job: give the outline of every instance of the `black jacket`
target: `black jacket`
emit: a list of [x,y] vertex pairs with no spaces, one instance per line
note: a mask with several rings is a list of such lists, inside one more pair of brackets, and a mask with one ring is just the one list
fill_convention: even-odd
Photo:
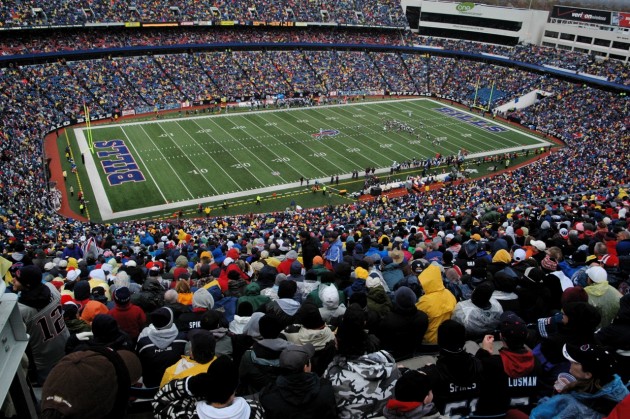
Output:
[[331,384],[328,380],[319,378],[315,373],[296,372],[291,374],[279,376],[273,384],[262,391],[260,398],[267,419],[318,419],[337,418],[335,395]]
[[383,349],[387,350],[397,361],[413,357],[415,351],[422,343],[423,338],[428,327],[428,318],[427,314],[418,310],[414,305],[413,309],[406,310],[394,305],[393,310],[385,315],[381,321],[378,330],[377,335],[381,342]]

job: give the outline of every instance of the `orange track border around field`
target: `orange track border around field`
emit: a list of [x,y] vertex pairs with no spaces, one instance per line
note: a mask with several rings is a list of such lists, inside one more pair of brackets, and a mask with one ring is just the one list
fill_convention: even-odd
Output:
[[[84,222],[90,221],[86,217],[76,213],[71,208],[69,202],[70,198],[62,175],[63,171],[60,154],[58,150],[58,141],[62,141],[64,129],[60,129],[45,136],[44,141],[45,158],[50,160],[49,168],[51,175],[49,181],[56,182],[57,189],[61,192],[62,196],[61,203],[61,207],[58,213],[63,216],[75,219]],[[73,175],[68,168],[68,177]]]

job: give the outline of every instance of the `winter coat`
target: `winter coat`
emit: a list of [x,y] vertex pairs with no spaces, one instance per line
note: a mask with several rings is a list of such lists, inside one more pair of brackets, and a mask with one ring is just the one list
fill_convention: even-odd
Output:
[[266,304],[272,300],[268,297],[259,295],[261,290],[259,283],[253,282],[246,286],[245,291],[245,295],[241,296],[238,300],[237,307],[243,302],[249,302],[252,306],[253,310],[256,311],[262,306]]
[[533,409],[530,415],[530,419],[545,419],[549,418],[560,419],[571,419],[575,418],[586,419],[599,419],[604,417],[610,413],[616,404],[620,403],[629,393],[628,389],[624,385],[619,377],[615,374],[615,378],[596,393],[574,392],[556,395],[550,398],[542,399],[539,403],[537,407]]
[[156,278],[149,278],[145,280],[139,293],[135,293],[131,295],[131,303],[139,307],[146,313],[150,313],[158,308],[162,307],[164,304],[164,296],[165,290]]
[[303,263],[306,270],[313,268],[313,264],[312,261],[315,256],[321,256],[320,245],[319,241],[312,237],[308,237],[301,246],[302,252]]
[[298,372],[286,375],[279,376],[273,384],[262,391],[260,397],[260,402],[265,411],[265,418],[270,419],[337,419],[335,394],[329,380],[321,379],[314,373]]
[[620,308],[617,315],[610,326],[605,327],[596,332],[596,338],[600,343],[616,351],[618,366],[617,372],[625,383],[630,379],[630,294],[625,294],[620,301]]
[[328,379],[332,384],[335,391],[338,418],[372,418],[380,415],[388,400],[392,396],[394,385],[400,374],[397,366],[391,355],[384,351],[380,351],[367,354],[354,359],[343,356],[335,357],[324,374],[324,378]]
[[390,312],[393,307],[392,303],[389,297],[385,292],[382,286],[375,286],[377,287],[368,288],[367,297],[367,306],[368,312],[372,312],[376,313],[378,320],[383,319],[381,318]]
[[429,321],[429,325],[424,337],[424,341],[433,344],[437,343],[437,327],[445,320],[449,320],[456,305],[456,300],[452,293],[445,288],[444,286],[439,267],[431,265],[419,275],[419,279],[425,294],[416,302],[416,307],[421,311],[427,314]]
[[108,314],[116,320],[120,329],[127,333],[132,340],[136,341],[141,331],[146,325],[146,315],[142,309],[134,304],[128,303],[129,304],[122,305],[116,304],[116,306],[110,310]]
[[287,326],[300,321],[297,317],[298,311],[300,307],[300,304],[294,300],[289,298],[283,298],[271,302],[266,305],[266,313],[271,314],[277,317],[282,325],[283,330]]
[[146,387],[158,387],[166,369],[177,362],[185,352],[185,347],[187,342],[185,333],[180,333],[175,325],[165,329],[157,329],[151,324],[140,333],[136,347],[136,352],[141,361],[143,374],[143,382]]
[[429,321],[428,317],[424,312],[420,311],[414,306],[410,309],[404,309],[394,305],[392,311],[386,314],[381,321],[378,329],[377,336],[380,340],[384,349],[388,351],[397,361],[413,357],[415,351],[421,344],[428,327]]
[[395,263],[390,263],[381,269],[382,276],[387,285],[390,290],[393,290],[396,284],[404,278],[404,274],[399,264]]
[[279,359],[280,353],[290,344],[286,340],[278,338],[276,339],[265,339],[255,342],[251,349],[244,352],[239,367],[239,376],[240,386],[238,392],[240,394],[252,394],[261,390],[266,386],[274,382],[281,372],[279,365]]
[[321,285],[319,289],[319,295],[322,302],[322,306],[319,310],[323,321],[330,325],[336,318],[342,317],[346,310],[345,304],[340,304],[340,299],[339,292],[334,285]]

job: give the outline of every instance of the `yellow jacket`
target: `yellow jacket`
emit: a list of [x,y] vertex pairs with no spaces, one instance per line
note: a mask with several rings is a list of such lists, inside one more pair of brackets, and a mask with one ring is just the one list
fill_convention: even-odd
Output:
[[417,308],[427,314],[429,321],[429,325],[424,337],[425,343],[437,344],[437,329],[442,322],[451,318],[452,313],[456,305],[456,300],[452,293],[444,287],[440,270],[438,266],[429,265],[418,277],[425,294],[421,296],[416,305]]

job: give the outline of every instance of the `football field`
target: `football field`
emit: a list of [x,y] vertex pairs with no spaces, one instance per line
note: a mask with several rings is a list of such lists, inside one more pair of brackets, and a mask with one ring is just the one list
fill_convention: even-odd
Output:
[[[93,217],[104,221],[182,207],[264,195],[300,186],[300,178],[309,179],[311,187],[316,181],[328,184],[332,175],[347,180],[356,169],[362,178],[366,167],[375,167],[378,173],[387,172],[394,161],[399,162],[457,153],[464,148],[469,153],[468,158],[545,146],[550,143],[501,123],[430,99],[411,99],[276,110],[266,110],[92,126],[93,154],[88,148],[88,130],[84,127],[73,129],[79,150],[85,155],[85,169],[81,183],[84,188],[91,188],[99,214]],[[383,127],[393,121],[404,129]]]

